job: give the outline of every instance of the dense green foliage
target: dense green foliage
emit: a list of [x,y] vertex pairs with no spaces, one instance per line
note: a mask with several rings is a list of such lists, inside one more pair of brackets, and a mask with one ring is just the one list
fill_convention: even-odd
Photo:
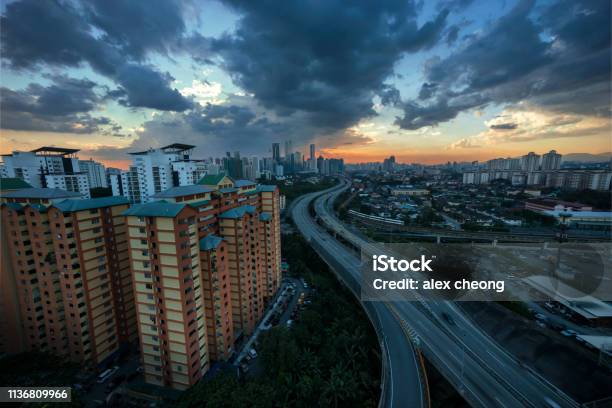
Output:
[[278,186],[282,195],[285,195],[287,200],[290,201],[301,195],[326,189],[332,187],[338,183],[332,178],[323,178],[317,183],[312,183],[307,181],[295,180],[291,184],[287,184],[286,181],[281,180],[275,181],[266,181],[265,184],[274,184]]
[[425,226],[431,226],[432,223],[444,222],[444,218],[439,215],[430,207],[424,207],[423,209],[416,219],[416,223]]
[[248,378],[241,382],[230,376],[221,376],[207,382],[200,383],[184,394],[179,405],[185,407],[307,407],[325,406],[376,407],[379,396],[380,358],[376,336],[363,311],[349,292],[342,287],[314,251],[297,234],[283,238],[283,253],[291,265],[292,274],[304,277],[317,290],[309,307],[300,313],[299,318],[292,328],[278,327],[263,334],[260,339],[258,349],[264,373],[259,378]]

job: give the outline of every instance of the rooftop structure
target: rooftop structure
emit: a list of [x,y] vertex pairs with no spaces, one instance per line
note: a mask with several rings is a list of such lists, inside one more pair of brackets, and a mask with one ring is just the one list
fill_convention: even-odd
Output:
[[52,155],[71,156],[76,154],[80,150],[76,149],[65,148],[50,146],[44,146],[30,151],[33,153],[36,153],[42,155]]

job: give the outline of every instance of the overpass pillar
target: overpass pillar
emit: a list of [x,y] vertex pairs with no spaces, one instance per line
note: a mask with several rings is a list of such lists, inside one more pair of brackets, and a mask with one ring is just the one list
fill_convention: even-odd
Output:
[[439,236],[436,236],[436,244],[440,244],[441,242],[441,236],[437,235]]
[[497,246],[498,240],[496,239],[494,239],[492,243],[493,247],[495,248]]

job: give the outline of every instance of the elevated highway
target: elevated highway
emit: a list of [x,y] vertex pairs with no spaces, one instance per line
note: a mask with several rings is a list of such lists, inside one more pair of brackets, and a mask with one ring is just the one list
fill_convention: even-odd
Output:
[[[375,302],[362,302],[363,307],[375,328],[381,345],[383,374],[380,407],[429,407],[429,398],[427,384],[423,378],[424,374],[419,356],[412,344],[410,334],[405,325],[386,304]],[[298,198],[291,206],[290,213],[298,229],[322,258],[359,300],[360,294],[360,283],[358,277],[352,272],[359,269],[359,259],[317,224],[309,214],[309,205],[318,196],[325,193],[318,192],[305,195]],[[337,187],[330,190],[334,191]]]
[[[472,406],[493,407],[577,407],[578,404],[531,369],[518,362],[461,312],[453,302],[429,302],[424,300],[419,302],[366,302],[375,306],[378,312],[390,313],[423,353],[464,397]],[[356,248],[364,249],[370,253],[378,253],[376,244],[346,228],[334,215],[332,205],[336,197],[348,188],[348,183],[344,183],[317,196],[314,203],[316,214],[324,229],[313,222],[308,210],[308,204],[315,196],[305,197],[292,208],[292,215],[302,234],[316,247],[322,248],[331,256],[330,265],[335,261],[342,263],[342,279],[360,286],[360,255],[334,238],[338,236]],[[406,365],[406,356],[394,353],[403,345],[388,348],[390,364],[400,368]],[[387,328],[381,325],[383,337],[388,343],[393,336],[386,332]],[[399,406],[411,406],[404,401]]]

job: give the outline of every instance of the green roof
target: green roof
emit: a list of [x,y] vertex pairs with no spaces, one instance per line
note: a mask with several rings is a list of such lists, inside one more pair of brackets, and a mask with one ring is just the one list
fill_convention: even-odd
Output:
[[[206,175],[201,178],[198,183],[198,184],[203,185],[216,185],[225,177],[226,177],[225,173],[219,173],[221,174],[213,175]],[[229,176],[227,177],[231,179]]]
[[0,178],[0,191],[15,190],[27,188],[32,188],[32,186],[23,180],[19,178]]
[[221,238],[217,236],[212,234],[202,238],[199,242],[200,250],[204,251],[214,249],[218,247],[222,241],[222,238]]
[[258,185],[257,188],[258,191],[263,192],[274,192],[277,188],[277,186],[275,185]]
[[159,217],[166,217],[173,218],[187,205],[184,203],[172,203],[165,201],[157,201],[148,203],[134,205],[123,213],[124,216],[136,216]]
[[188,205],[195,208],[203,206],[210,204],[211,200],[200,200],[198,201],[192,202],[188,202],[187,205]]
[[113,196],[109,197],[104,197],[89,199],[67,199],[53,205],[56,208],[63,212],[72,212],[93,209],[125,204],[129,204],[129,200],[125,197],[121,196]]
[[223,218],[242,218],[247,212],[250,214],[254,214],[256,210],[255,206],[245,205],[243,206],[237,207],[224,212],[218,217]]

